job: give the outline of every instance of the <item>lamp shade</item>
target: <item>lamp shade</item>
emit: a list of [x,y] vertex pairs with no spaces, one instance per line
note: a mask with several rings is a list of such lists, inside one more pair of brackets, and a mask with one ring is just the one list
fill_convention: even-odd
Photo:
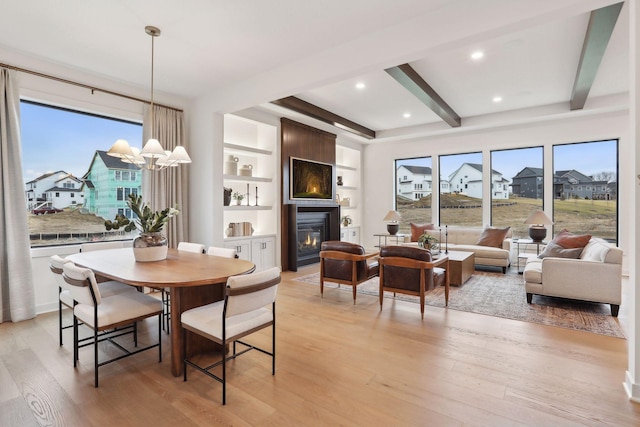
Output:
[[536,210],[530,214],[524,222],[525,224],[538,225],[552,225],[553,221],[541,210]]
[[107,152],[109,156],[117,157],[122,159],[125,158],[133,158],[134,154],[129,144],[126,140],[122,139],[115,140],[115,142]]
[[157,139],[149,139],[143,148],[140,154],[144,157],[155,158],[166,156],[166,153]]
[[168,161],[172,163],[191,163],[192,161],[188,154],[186,150],[183,146],[176,146],[173,151],[168,157]]
[[397,211],[393,210],[392,210],[387,213],[388,214],[384,217],[383,221],[395,222],[399,222],[401,220],[401,216]]

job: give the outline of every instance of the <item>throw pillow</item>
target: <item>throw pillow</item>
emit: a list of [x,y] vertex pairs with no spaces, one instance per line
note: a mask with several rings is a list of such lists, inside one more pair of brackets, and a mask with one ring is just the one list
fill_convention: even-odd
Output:
[[546,246],[543,252],[538,255],[538,258],[552,257],[565,258],[569,258],[578,259],[582,252],[583,248],[564,248],[558,244],[551,240]]
[[504,240],[511,227],[509,227],[502,229],[487,227],[483,231],[479,239],[476,243],[476,245],[493,247],[502,248]]
[[558,235],[552,240],[557,244],[566,249],[577,248],[584,248],[589,242],[592,236],[587,234],[583,235],[576,235],[571,233],[566,229],[564,229],[558,233]]
[[433,223],[427,224],[420,224],[410,223],[411,231],[411,241],[413,242],[417,242],[420,236],[425,233],[425,230],[436,230],[436,229]]

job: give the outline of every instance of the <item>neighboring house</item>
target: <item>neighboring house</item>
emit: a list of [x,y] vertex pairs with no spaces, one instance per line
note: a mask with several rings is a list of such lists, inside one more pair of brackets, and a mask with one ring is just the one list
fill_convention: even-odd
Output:
[[616,198],[616,182],[610,183],[606,181],[596,181],[592,178],[575,170],[563,170],[561,171],[556,171],[554,175],[554,198],[559,199],[570,199],[575,198],[584,199],[607,200],[612,200]]
[[72,206],[82,206],[83,202],[82,181],[71,174],[61,170],[45,174],[25,184],[25,192],[26,206],[29,211],[39,207],[48,206],[63,209]]
[[535,167],[525,167],[512,178],[512,183],[511,185],[513,194],[522,197],[536,199],[543,199],[543,169]]
[[[397,194],[411,200],[418,200],[423,197],[431,195],[433,190],[433,179],[431,167],[403,165],[397,168],[396,175],[398,180],[397,187]],[[440,179],[440,193],[450,193],[450,185],[448,181]]]
[[83,177],[84,184],[83,188],[86,210],[106,219],[113,219],[117,213],[132,219],[133,214],[126,204],[129,194],[141,194],[142,175],[140,169],[135,165],[123,162],[118,158],[109,155],[104,151],[97,150],[94,156],[88,170]]
[[[450,192],[461,193],[474,198],[482,199],[482,173],[483,169],[481,164],[468,163],[464,163],[455,171],[449,176]],[[491,183],[492,199],[509,199],[509,181],[504,178],[500,172],[492,170],[491,177]]]
[[411,200],[418,200],[423,197],[430,195],[432,192],[432,171],[431,167],[403,165],[397,168],[396,175],[398,180],[397,187],[397,194]]

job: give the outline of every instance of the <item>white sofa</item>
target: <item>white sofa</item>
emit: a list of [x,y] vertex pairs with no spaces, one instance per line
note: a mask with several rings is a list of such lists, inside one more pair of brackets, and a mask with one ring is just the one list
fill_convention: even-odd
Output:
[[579,259],[567,258],[546,257],[542,259],[533,256],[528,260],[523,273],[524,277],[527,302],[531,304],[533,294],[558,297],[610,304],[612,316],[617,317],[621,300],[621,276],[623,251],[600,238],[592,238],[582,251]]
[[[510,265],[511,241],[511,230],[508,231],[504,240],[501,248],[496,247],[475,245],[484,231],[482,228],[468,227],[448,227],[446,239],[445,238],[445,228],[442,228],[442,233],[441,250],[445,251],[445,240],[448,250],[470,252],[474,252],[474,262],[476,266],[489,266],[502,268],[504,274]],[[437,230],[427,230],[427,232],[440,239],[440,232]],[[418,242],[405,242],[404,245],[417,246]]]

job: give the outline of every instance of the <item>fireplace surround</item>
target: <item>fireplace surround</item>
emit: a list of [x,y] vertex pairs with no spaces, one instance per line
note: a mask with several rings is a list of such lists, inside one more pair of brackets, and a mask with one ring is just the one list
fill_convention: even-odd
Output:
[[319,262],[319,254],[322,241],[331,240],[340,240],[339,224],[340,210],[339,206],[332,204],[313,205],[303,204],[289,204],[288,255],[289,269],[296,272],[298,267]]

